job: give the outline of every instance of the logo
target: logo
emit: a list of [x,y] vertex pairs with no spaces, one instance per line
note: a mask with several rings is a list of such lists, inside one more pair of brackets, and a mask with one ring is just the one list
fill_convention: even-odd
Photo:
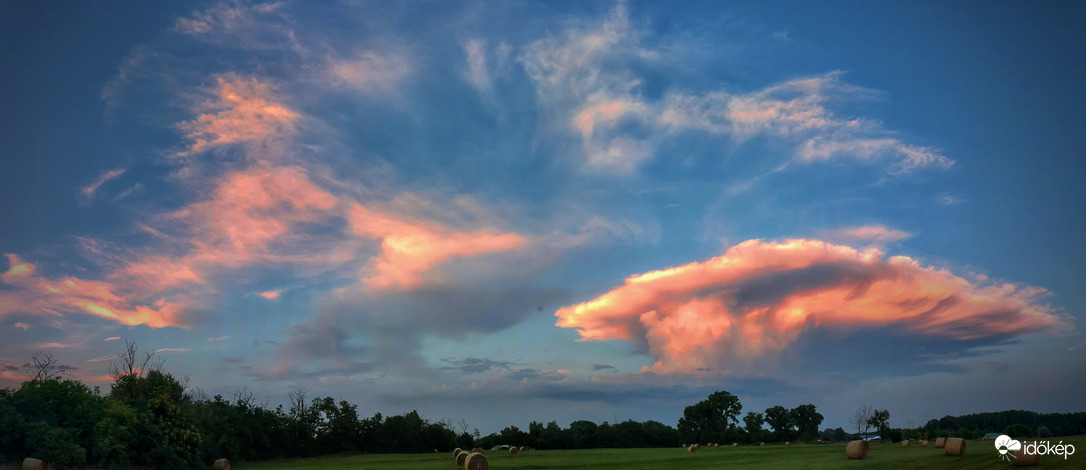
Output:
[[1073,444],[1063,444],[1062,440],[1057,444],[1053,445],[1048,441],[1039,441],[1028,443],[1024,445],[1019,441],[1012,438],[1006,435],[1000,435],[994,442],[995,448],[1000,453],[1000,458],[1009,461],[1013,458],[1018,458],[1013,453],[1019,451],[1029,455],[1062,455],[1065,460],[1076,451]]
[[1010,461],[1012,457],[1017,458],[1013,453],[1022,449],[1022,445],[1020,441],[1014,440],[1006,435],[1001,435],[995,439],[995,446],[1000,455],[1000,458],[1005,460]]

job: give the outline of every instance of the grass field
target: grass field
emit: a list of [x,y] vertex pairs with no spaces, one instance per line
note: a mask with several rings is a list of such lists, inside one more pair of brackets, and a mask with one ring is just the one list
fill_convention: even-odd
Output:
[[[903,447],[898,444],[872,444],[869,458],[861,461],[846,459],[844,444],[743,447],[702,448],[692,455],[679,447],[663,449],[531,450],[515,456],[496,451],[486,453],[491,469],[699,469],[738,468],[837,469],[980,469],[1013,468],[1013,464],[1000,459],[991,441],[968,441],[965,455],[961,457],[946,457],[942,449],[933,448],[933,441],[926,447],[915,446]],[[435,454],[397,455],[386,454],[362,455],[254,463],[235,467],[258,470],[293,470],[324,469],[381,470],[392,469],[421,470],[425,469],[452,470],[457,469],[451,451]],[[1077,452],[1066,459],[1050,455],[1042,457],[1041,468],[1054,469],[1086,469],[1086,435],[1067,438],[1055,438],[1052,443],[1074,444]]]

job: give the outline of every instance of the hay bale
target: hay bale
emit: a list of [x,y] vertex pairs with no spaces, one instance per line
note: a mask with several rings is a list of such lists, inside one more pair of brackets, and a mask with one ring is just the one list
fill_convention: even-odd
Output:
[[454,458],[460,453],[463,452],[462,449],[458,448],[456,448],[453,450],[453,454]]
[[697,448],[697,447],[696,443],[695,445],[691,445],[687,447],[687,451],[688,453],[692,453],[696,452]]
[[480,447],[475,447],[477,448],[473,448],[472,452],[475,453],[483,453],[484,451],[485,450]]
[[513,446],[508,449],[509,454],[511,455],[515,455],[517,454],[519,450],[517,447]]
[[787,441],[783,444],[786,446],[790,446],[790,441]]
[[737,442],[733,442],[732,447],[738,447],[738,443]]
[[906,447],[910,446],[910,441],[908,440],[904,440],[901,442],[901,446]]
[[481,453],[473,452],[467,456],[463,465],[465,470],[489,470],[489,465],[485,456]]
[[848,443],[846,447],[846,455],[848,459],[856,460],[857,459],[862,460],[868,457],[870,447],[867,441],[861,440],[855,440]]
[[1023,442],[1023,448],[1013,452],[1014,460],[1014,466],[1019,467],[1037,466],[1040,462],[1040,454],[1027,454],[1025,451],[1025,442]]
[[456,464],[459,468],[460,467],[464,466],[466,460],[470,453],[465,451],[463,451],[458,454],[457,454],[455,458]]
[[765,442],[761,442],[760,441],[759,446],[764,446],[766,445]]
[[213,462],[213,467],[212,465],[213,470],[230,470],[230,464],[228,460],[224,458],[221,458]]
[[942,437],[940,437],[936,439],[934,446],[936,448],[944,448],[945,444],[946,438]]
[[22,470],[44,470],[44,465],[42,460],[31,458],[25,458],[22,464]]
[[714,447],[718,447],[716,448],[720,447],[720,444],[719,443],[715,443],[714,446]]
[[919,443],[919,445],[923,446],[927,446],[928,445],[928,441],[926,440],[920,440]]
[[966,441],[962,438],[948,438],[945,442],[944,447],[946,456],[960,456],[965,453]]

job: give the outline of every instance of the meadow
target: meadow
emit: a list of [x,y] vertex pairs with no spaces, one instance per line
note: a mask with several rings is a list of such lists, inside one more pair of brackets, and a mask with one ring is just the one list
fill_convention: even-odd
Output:
[[[844,444],[779,445],[703,448],[692,454],[681,448],[556,450],[532,450],[513,456],[501,451],[485,451],[491,469],[610,469],[637,470],[641,469],[778,468],[819,470],[824,469],[980,469],[1013,468],[1013,463],[1001,460],[991,441],[968,441],[965,455],[960,457],[945,457],[943,449],[937,449],[932,445],[903,447],[897,443],[872,443],[870,455],[866,460],[846,460]],[[456,470],[456,466],[451,451],[427,454],[384,454],[356,455],[269,462],[257,462],[234,467],[259,470],[294,470],[325,469],[382,470],[393,469],[416,470]],[[1053,439],[1052,443],[1074,444],[1077,452],[1066,459],[1050,455],[1042,457],[1041,467],[1052,469],[1080,469],[1086,466],[1086,435]]]

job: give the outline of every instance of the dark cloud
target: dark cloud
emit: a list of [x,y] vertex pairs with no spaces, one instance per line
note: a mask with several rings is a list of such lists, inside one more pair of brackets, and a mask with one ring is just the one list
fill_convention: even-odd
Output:
[[496,361],[489,359],[467,357],[469,358],[460,359],[444,358],[440,361],[449,365],[438,367],[439,370],[456,370],[467,373],[479,373],[494,369],[509,369],[516,363],[511,361]]
[[614,366],[610,365],[600,364],[594,364],[592,368],[593,371],[608,370],[613,370],[611,371],[617,370]]

